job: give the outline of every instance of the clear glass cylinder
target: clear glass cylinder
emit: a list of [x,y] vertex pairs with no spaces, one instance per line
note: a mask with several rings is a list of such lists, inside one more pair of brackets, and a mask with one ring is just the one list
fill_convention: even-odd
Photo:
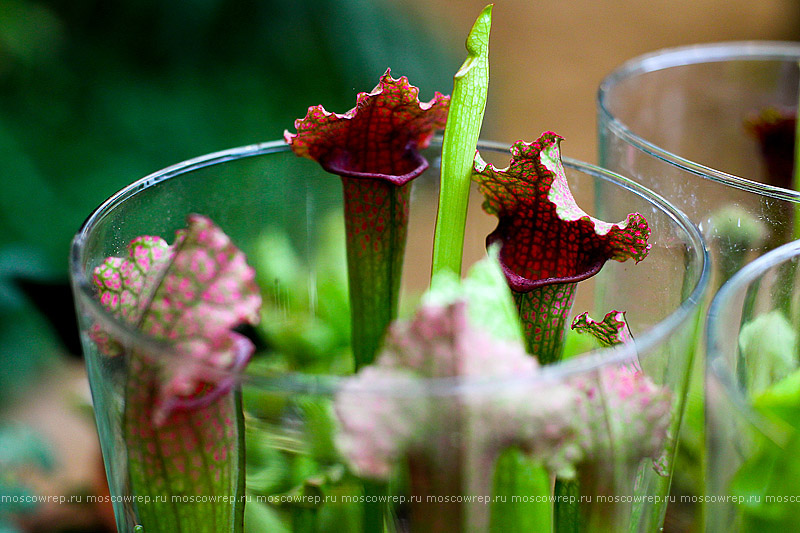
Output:
[[800,194],[791,187],[794,120],[798,99],[800,44],[785,42],[732,42],[697,45],[663,50],[637,57],[621,65],[603,80],[598,91],[598,133],[600,166],[630,177],[668,199],[702,229],[712,252],[713,287],[718,287],[741,266],[769,250],[792,240],[797,231],[793,227],[795,205],[800,201]]
[[[660,446],[658,469],[651,459],[626,462],[627,451],[610,446],[601,471],[595,463],[579,464],[581,510],[590,531],[652,531],[662,523],[666,506],[677,430],[682,417],[698,319],[698,304],[708,284],[707,254],[699,232],[680,211],[633,181],[590,165],[565,158],[566,172],[577,203],[596,217],[616,222],[635,210],[645,215],[652,230],[650,255],[641,264],[609,262],[595,277],[578,285],[574,313],[587,311],[598,320],[610,310],[624,311],[635,342],[611,349],[571,348],[575,357],[542,370],[535,378],[427,380],[410,391],[376,386],[349,397],[352,404],[392,407],[411,414],[428,413],[425,454],[400,453],[392,465],[390,483],[378,486],[357,476],[334,443],[341,429],[335,408],[349,369],[340,362],[349,349],[342,303],[346,301],[341,184],[314,162],[297,157],[280,141],[217,152],[173,166],[141,179],[110,198],[91,215],[75,237],[70,258],[71,273],[101,444],[120,532],[133,533],[144,504],[131,493],[127,475],[132,450],[124,429],[125,384],[131,373],[125,356],[111,359],[100,352],[89,332],[98,326],[127,350],[150,353],[154,361],[167,362],[177,357],[168,344],[158,343],[104,312],[90,283],[93,270],[108,256],[124,256],[128,241],[140,235],[160,235],[169,242],[191,212],[208,216],[225,231],[255,266],[264,301],[260,333],[265,339],[245,372],[234,377],[242,390],[244,435],[234,455],[246,464],[245,513],[245,531],[371,531],[367,524],[377,516],[387,531],[488,531],[510,512],[550,516],[553,477],[545,478],[546,494],[533,494],[520,489],[497,493],[497,453],[536,472],[530,463],[499,446],[486,450],[502,419],[479,413],[550,398],[554,387],[582,384],[604,391],[607,370],[621,368],[639,373],[667,393],[669,437]],[[409,234],[400,301],[401,316],[408,316],[429,282],[432,240],[438,194],[439,139],[423,153],[432,165],[413,185]],[[497,221],[480,211],[481,196],[473,190],[465,247],[466,265],[485,255],[485,238]],[[507,147],[485,142],[478,147],[485,159],[502,165],[509,160]],[[599,427],[593,437],[614,443],[625,424]],[[358,500],[378,493],[391,498],[386,504]],[[380,436],[392,447],[393,422]],[[174,505],[185,506],[209,504],[178,498]],[[551,414],[544,406],[538,414],[543,421]],[[464,405],[481,407],[466,415]],[[613,408],[605,419],[615,420]]]
[[800,240],[784,245],[751,262],[725,284],[714,298],[707,319],[707,355],[706,378],[708,429],[707,531],[749,532],[756,531],[787,531],[795,528],[800,507],[796,494],[800,440],[797,414],[800,407],[800,386],[797,353],[797,326],[800,316],[797,261],[800,256]]

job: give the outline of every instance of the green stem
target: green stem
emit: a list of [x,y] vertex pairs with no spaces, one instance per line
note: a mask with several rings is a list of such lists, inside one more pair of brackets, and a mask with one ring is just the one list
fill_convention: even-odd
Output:
[[318,510],[301,507],[292,509],[292,529],[293,533],[316,533],[318,530]]
[[545,285],[523,293],[513,292],[522,324],[528,353],[536,356],[542,365],[551,364],[561,360],[563,349],[565,330],[569,313],[574,300],[577,283],[557,284]]
[[580,508],[578,504],[580,497],[580,488],[577,480],[570,480],[556,479],[555,483],[554,492],[555,499],[554,504],[554,529],[555,533],[577,533],[581,531],[581,521]]
[[[200,533],[228,531],[239,521],[241,509],[229,500],[240,496],[242,468],[231,456],[239,454],[241,419],[235,411],[240,407],[233,392],[224,395],[202,408],[171,413],[161,425],[154,425],[153,420],[157,397],[159,375],[150,358],[139,351],[130,353],[125,386],[125,403],[122,426],[127,453],[130,493],[142,500],[136,503],[136,520],[150,533],[177,533],[189,531]],[[212,497],[220,497],[215,501],[206,501]]]
[[[566,323],[574,300],[577,283],[543,285],[524,293],[514,292],[513,294],[519,313],[528,353],[536,356],[542,365],[552,364],[561,360],[563,352]],[[577,482],[557,479],[555,485],[555,496],[562,496],[554,501],[554,530],[559,533],[572,533],[580,530],[579,487]]]
[[549,532],[552,527],[552,507],[549,502],[551,491],[551,481],[546,469],[526,456],[522,451],[516,448],[510,448],[502,453],[496,461],[494,479],[493,500],[491,504],[490,533],[508,533]]
[[377,532],[382,533],[384,530],[384,517],[386,505],[378,502],[385,500],[388,493],[388,488],[385,483],[373,481],[364,481],[363,485],[364,489],[365,502],[363,505],[363,516],[362,531],[366,533]]
[[[356,370],[374,361],[388,326],[396,317],[407,232],[411,184],[397,186],[382,180],[353,178],[342,176],[343,185],[351,324],[352,347]],[[383,532],[385,503],[378,503],[387,492],[385,484],[364,482],[364,493],[367,501],[363,504],[363,530],[365,532]]]
[[352,347],[356,370],[371,363],[375,358],[386,330],[391,321],[396,318],[409,214],[410,183],[399,187],[382,180],[342,177],[344,192],[344,203],[350,305],[351,309]]
[[439,206],[434,238],[432,275],[446,269],[461,275],[464,235],[473,163],[487,98],[489,75],[488,47],[491,22],[492,4],[485,7],[476,20],[466,40],[466,48],[469,55],[454,77],[454,87],[444,137],[442,152]]

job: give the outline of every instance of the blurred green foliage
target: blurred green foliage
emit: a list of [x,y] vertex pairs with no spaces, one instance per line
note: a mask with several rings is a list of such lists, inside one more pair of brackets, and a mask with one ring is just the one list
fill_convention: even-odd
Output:
[[332,111],[343,112],[353,106],[357,92],[371,89],[388,66],[395,76],[406,74],[428,99],[435,89],[449,94],[460,51],[445,51],[425,25],[393,4],[372,0],[196,0],[192,1],[0,0],[0,281],[0,401],[42,360],[43,354],[63,351],[65,333],[76,329],[65,287],[69,241],[91,210],[119,188],[159,168],[203,153],[280,137],[311,105],[320,103]]
[[54,460],[50,449],[37,433],[26,427],[14,424],[0,423],[0,497],[5,497],[9,503],[4,503],[0,508],[0,533],[15,533],[19,531],[13,523],[13,514],[25,514],[35,512],[37,505],[30,500],[33,494],[30,488],[26,486],[21,472],[30,469],[35,469],[47,471],[52,470],[54,466]]

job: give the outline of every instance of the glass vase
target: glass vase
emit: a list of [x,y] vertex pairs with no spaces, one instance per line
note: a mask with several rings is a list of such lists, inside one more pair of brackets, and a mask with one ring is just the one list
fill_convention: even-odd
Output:
[[800,386],[797,353],[797,334],[799,321],[797,260],[800,255],[800,241],[794,241],[772,251],[750,263],[728,281],[714,297],[707,320],[707,360],[706,377],[708,424],[708,440],[707,531],[745,532],[792,530],[795,526],[800,506],[796,493],[800,452]]
[[[72,279],[99,433],[119,531],[134,533],[149,502],[131,491],[130,475],[132,447],[125,424],[126,388],[134,371],[124,353],[149,353],[160,365],[177,357],[169,344],[157,343],[110,316],[98,302],[91,284],[92,271],[108,256],[125,256],[127,243],[139,235],[158,235],[169,241],[191,212],[208,216],[226,232],[255,268],[263,299],[261,324],[250,332],[258,347],[246,371],[233,375],[243,406],[239,439],[230,458],[246,472],[246,484],[224,493],[231,517],[244,505],[244,529],[232,517],[230,531],[356,532],[527,531],[551,527],[557,516],[572,513],[588,531],[654,531],[662,522],[668,498],[676,436],[682,418],[700,298],[708,283],[707,257],[700,233],[680,211],[633,181],[587,164],[565,158],[566,171],[576,201],[595,216],[616,221],[635,211],[645,214],[652,230],[650,255],[643,263],[609,263],[594,277],[578,285],[574,312],[588,311],[598,319],[611,310],[624,311],[635,342],[602,350],[567,337],[569,360],[543,368],[535,377],[430,379],[405,387],[371,386],[347,389],[351,372],[341,184],[311,161],[297,157],[280,141],[242,147],[189,160],[147,176],[112,196],[91,215],[75,237],[70,258]],[[501,435],[529,427],[537,443],[546,441],[547,421],[565,406],[555,393],[567,386],[606,392],[608,373],[620,370],[645,380],[668,397],[667,434],[654,457],[631,461],[627,450],[613,446],[626,424],[601,424],[584,437],[611,443],[603,454],[577,462],[577,480],[567,493],[553,493],[554,473],[532,459],[529,451],[506,446]],[[408,242],[400,298],[400,317],[408,317],[429,283],[432,241],[438,194],[440,139],[423,153],[432,165],[413,185]],[[342,402],[385,415],[381,432],[369,435],[375,446],[393,449],[413,431],[418,443],[392,457],[387,479],[378,481],[362,474],[342,455]],[[473,190],[465,246],[466,266],[486,255],[485,238],[497,221],[481,212],[479,194]],[[210,496],[181,485],[180,490],[161,492],[177,516],[195,517],[200,506],[221,505]],[[112,359],[100,352],[91,332],[99,327],[123,348],[123,355]],[[509,160],[507,147],[491,143],[478,145],[484,158],[502,165]],[[543,405],[529,422],[518,422],[516,408],[537,401]],[[423,430],[407,421],[423,415],[427,421]],[[603,420],[614,421],[619,414],[610,406]],[[161,533],[158,527],[144,527],[144,533]]]
[[[714,292],[748,262],[777,247],[800,236],[796,212],[800,195],[792,186],[795,119],[798,97],[800,44],[787,42],[729,42],[704,44],[661,50],[632,59],[610,73],[601,83],[597,95],[599,161],[602,166],[629,177],[661,195],[685,213],[701,230],[710,249],[712,278],[704,305],[707,309]],[[697,528],[703,523],[706,461],[702,354],[697,357],[678,461],[679,476],[675,478],[674,493],[695,499],[680,507]]]
[[791,186],[794,143],[794,126],[798,97],[800,44],[785,42],[734,42],[697,45],[663,50],[637,57],[621,65],[603,80],[598,90],[598,132],[600,165],[629,177],[667,198],[701,228],[712,251],[713,288],[721,286],[737,269],[765,252],[787,242],[797,235],[794,210],[800,196]]

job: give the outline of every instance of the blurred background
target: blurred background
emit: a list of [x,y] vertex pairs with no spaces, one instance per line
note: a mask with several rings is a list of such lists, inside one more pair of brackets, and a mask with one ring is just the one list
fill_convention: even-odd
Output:
[[[92,209],[122,186],[164,166],[211,151],[277,138],[314,103],[340,113],[354,106],[356,92],[370,90],[387,67],[420,87],[423,100],[452,89],[452,76],[464,59],[464,38],[485,1],[470,0],[190,0],[186,1],[0,0],[0,494],[86,495],[106,490],[67,280],[69,240]],[[491,83],[482,137],[499,141],[532,140],[547,129],[564,135],[563,154],[595,162],[595,91],[602,77],[629,58],[664,47],[725,40],[800,40],[800,5],[795,0],[607,1],[500,0],[495,3],[491,45]],[[0,506],[0,532],[113,532],[113,521],[109,507],[52,503]],[[689,530],[689,525],[676,525],[672,531]]]

